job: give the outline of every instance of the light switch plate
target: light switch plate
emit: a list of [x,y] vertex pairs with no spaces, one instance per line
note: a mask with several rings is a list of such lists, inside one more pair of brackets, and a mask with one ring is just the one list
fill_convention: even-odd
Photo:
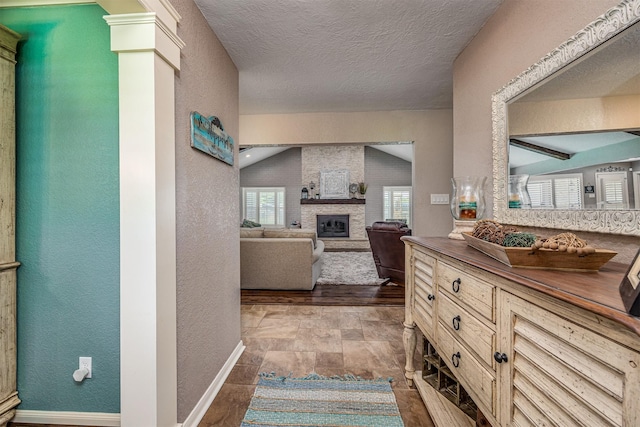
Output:
[[431,194],[431,203],[432,205],[437,204],[449,204],[449,194]]

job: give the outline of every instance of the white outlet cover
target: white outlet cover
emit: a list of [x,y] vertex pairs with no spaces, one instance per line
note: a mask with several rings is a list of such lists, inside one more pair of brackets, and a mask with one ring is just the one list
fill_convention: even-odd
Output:
[[81,369],[85,366],[87,368],[89,372],[87,376],[84,378],[92,378],[92,358],[90,357],[79,357],[79,369]]

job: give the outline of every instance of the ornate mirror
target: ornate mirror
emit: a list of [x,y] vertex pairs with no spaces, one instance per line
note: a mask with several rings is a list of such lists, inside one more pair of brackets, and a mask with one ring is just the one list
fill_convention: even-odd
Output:
[[[494,217],[498,222],[528,226],[632,235],[640,235],[640,48],[640,0],[626,0],[597,19],[499,90],[492,96]],[[509,181],[524,176],[529,180],[531,207],[510,203]],[[571,196],[559,197],[566,188],[572,189]]]

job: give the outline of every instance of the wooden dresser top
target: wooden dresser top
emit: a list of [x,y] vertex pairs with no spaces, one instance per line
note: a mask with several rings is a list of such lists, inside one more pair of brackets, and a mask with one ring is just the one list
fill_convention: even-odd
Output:
[[503,278],[569,303],[621,324],[640,335],[640,318],[629,315],[625,310],[619,291],[620,284],[628,269],[629,265],[611,261],[607,263],[597,272],[576,272],[534,269],[516,268],[510,267],[467,245],[464,241],[454,240],[442,237],[428,237],[406,236],[401,239],[435,251],[454,259],[471,265]]

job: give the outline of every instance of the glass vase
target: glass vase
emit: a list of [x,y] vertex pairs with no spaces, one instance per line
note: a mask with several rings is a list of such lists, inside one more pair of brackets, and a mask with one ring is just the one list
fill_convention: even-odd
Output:
[[485,208],[484,193],[484,187],[487,177],[463,176],[465,177],[455,177],[451,179],[452,187],[452,195],[450,204],[452,216],[457,220],[476,220],[481,218],[484,213]]
[[515,209],[531,209],[531,202],[527,187],[529,175],[524,174],[522,175],[509,175],[509,192],[508,207]]

